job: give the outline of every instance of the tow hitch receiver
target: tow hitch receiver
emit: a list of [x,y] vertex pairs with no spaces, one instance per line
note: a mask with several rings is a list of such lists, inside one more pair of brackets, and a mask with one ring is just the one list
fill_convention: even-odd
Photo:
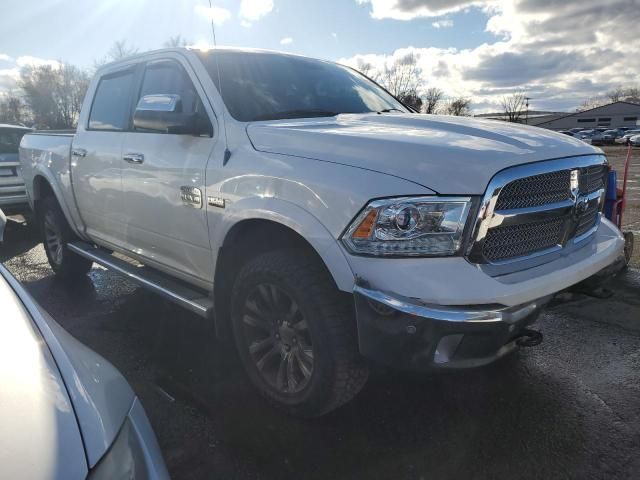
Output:
[[543,335],[541,332],[530,329],[524,329],[515,337],[516,341],[516,344],[521,347],[533,347],[539,345],[543,340]]

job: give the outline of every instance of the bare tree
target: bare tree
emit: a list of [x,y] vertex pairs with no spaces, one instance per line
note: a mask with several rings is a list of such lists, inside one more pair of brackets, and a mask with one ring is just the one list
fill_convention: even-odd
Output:
[[380,83],[395,96],[400,99],[411,96],[416,96],[421,83],[420,75],[421,71],[417,62],[417,58],[413,53],[406,56],[395,60],[393,64],[389,66],[387,65],[380,76]]
[[112,46],[107,53],[107,58],[112,61],[119,60],[130,56],[135,54],[139,52],[139,48],[129,45],[125,39],[114,42]]
[[5,123],[17,125],[23,125],[29,122],[29,116],[27,108],[23,99],[14,92],[8,92],[0,98],[0,123]]
[[444,96],[444,92],[440,89],[435,87],[430,87],[426,92],[424,96],[424,113],[431,114],[435,114],[438,110],[438,108]]
[[606,93],[606,95],[611,103],[617,102],[621,100],[626,94],[625,89],[624,89],[620,86],[619,86],[614,89]]
[[108,63],[126,58],[139,52],[139,48],[129,45],[125,39],[114,42],[114,43],[107,52],[107,53],[104,57],[94,60],[94,69],[97,69],[102,66]]
[[501,101],[502,107],[507,121],[512,122],[520,122],[526,105],[527,100],[525,94],[521,92],[518,92],[509,96],[504,96]]
[[381,85],[402,102],[417,111],[421,111],[423,103],[423,101],[419,93],[419,88],[421,84],[420,69],[415,55],[409,54],[407,56],[397,59],[390,65],[386,65],[382,70],[375,68],[372,64],[361,59],[359,59],[355,68],[363,74]]
[[447,104],[445,110],[446,114],[450,115],[459,116],[467,116],[471,115],[471,99],[464,97],[457,97],[459,98],[451,99]]
[[588,110],[602,106],[609,103],[607,99],[600,97],[590,97],[582,102],[577,108],[576,111],[583,111]]
[[60,64],[59,66],[45,65],[23,67],[20,73],[20,85],[24,93],[26,103],[32,113],[34,123],[41,128],[63,129],[75,127],[89,82],[89,76],[86,72],[70,64]]
[[373,66],[370,62],[363,61],[362,59],[358,59],[355,69],[367,77],[379,83],[380,78],[379,73]]
[[582,102],[576,110],[581,111],[587,110],[619,101],[624,101],[634,103],[640,103],[640,87],[636,86],[623,87],[619,86],[603,95],[599,95],[589,98]]
[[170,37],[168,40],[163,43],[163,47],[167,48],[184,47],[185,47],[193,43],[182,37],[182,35],[178,34],[178,35]]

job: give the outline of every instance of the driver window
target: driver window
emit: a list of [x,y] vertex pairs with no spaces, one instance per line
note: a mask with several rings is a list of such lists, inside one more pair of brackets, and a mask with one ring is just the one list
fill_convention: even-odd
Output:
[[136,104],[144,96],[158,94],[175,94],[180,96],[181,100],[181,112],[187,114],[191,114],[199,112],[204,114],[204,109],[197,92],[186,72],[177,62],[171,61],[162,61],[148,64],[145,69],[144,75],[139,95]]

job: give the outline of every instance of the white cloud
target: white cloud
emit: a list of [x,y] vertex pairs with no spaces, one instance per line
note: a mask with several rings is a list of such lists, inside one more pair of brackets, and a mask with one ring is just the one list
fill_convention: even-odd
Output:
[[18,81],[20,77],[19,72],[19,67],[14,67],[16,68],[0,69],[0,95],[4,91],[16,89],[18,85]]
[[[418,59],[423,88],[439,87],[450,96],[464,95],[473,99],[477,110],[499,110],[501,97],[521,89],[533,98],[532,109],[572,109],[589,97],[617,87],[638,85],[640,77],[640,64],[637,60],[637,53],[640,48],[640,36],[628,36],[640,23],[640,11],[636,0],[612,0],[597,3],[580,0],[566,0],[562,2],[535,0],[474,1],[452,0],[354,0],[360,4],[366,4],[371,10],[372,17],[404,20],[445,15],[468,8],[478,8],[487,16],[486,31],[496,36],[493,41],[469,49],[423,48],[406,47],[384,55],[363,54],[339,60],[355,67],[364,63],[379,71],[410,54],[414,54]],[[431,24],[444,28],[445,19],[436,19]]]
[[294,42],[292,37],[285,37],[281,39],[280,42],[281,45],[288,45]]
[[272,11],[274,7],[273,0],[241,0],[240,5],[239,16],[244,22],[243,26],[250,26],[251,23],[258,20]]
[[335,39],[337,39],[338,35],[336,32],[331,32],[331,36]]
[[20,69],[27,66],[36,67],[45,65],[49,65],[56,69],[62,65],[58,61],[49,59],[44,59],[32,56],[20,56],[15,59],[8,55],[4,54],[0,54],[0,61],[6,62],[11,65],[6,68],[0,68],[0,95],[4,91],[17,90],[20,77]]
[[30,66],[35,67],[46,65],[49,65],[55,68],[61,67],[59,62],[55,60],[45,59],[40,58],[31,56],[21,56],[16,59],[15,63],[16,63],[18,67]]
[[200,15],[208,20],[213,22],[216,25],[221,25],[230,19],[232,15],[230,11],[224,8],[215,6],[209,7],[202,5],[196,5],[194,9],[197,14]]
[[453,27],[454,23],[452,20],[447,19],[443,19],[438,21],[432,22],[432,26],[437,29],[444,28],[449,28]]
[[378,19],[388,18],[398,20],[411,20],[418,17],[437,17],[445,14],[457,12],[476,5],[480,5],[484,3],[496,3],[490,2],[474,0],[355,0],[360,5],[371,4],[371,17]]

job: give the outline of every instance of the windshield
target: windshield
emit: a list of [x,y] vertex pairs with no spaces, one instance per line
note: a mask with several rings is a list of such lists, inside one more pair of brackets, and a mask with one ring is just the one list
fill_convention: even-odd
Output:
[[0,153],[18,153],[20,141],[22,137],[26,132],[25,130],[13,129],[0,129]]
[[[347,67],[329,62],[274,53],[217,51],[199,54],[212,80],[222,95],[224,102],[230,113],[236,120],[246,122],[263,120],[331,116],[341,113],[360,113],[384,111],[409,111],[388,93],[367,78]],[[216,65],[216,57],[219,64],[221,90]]]

